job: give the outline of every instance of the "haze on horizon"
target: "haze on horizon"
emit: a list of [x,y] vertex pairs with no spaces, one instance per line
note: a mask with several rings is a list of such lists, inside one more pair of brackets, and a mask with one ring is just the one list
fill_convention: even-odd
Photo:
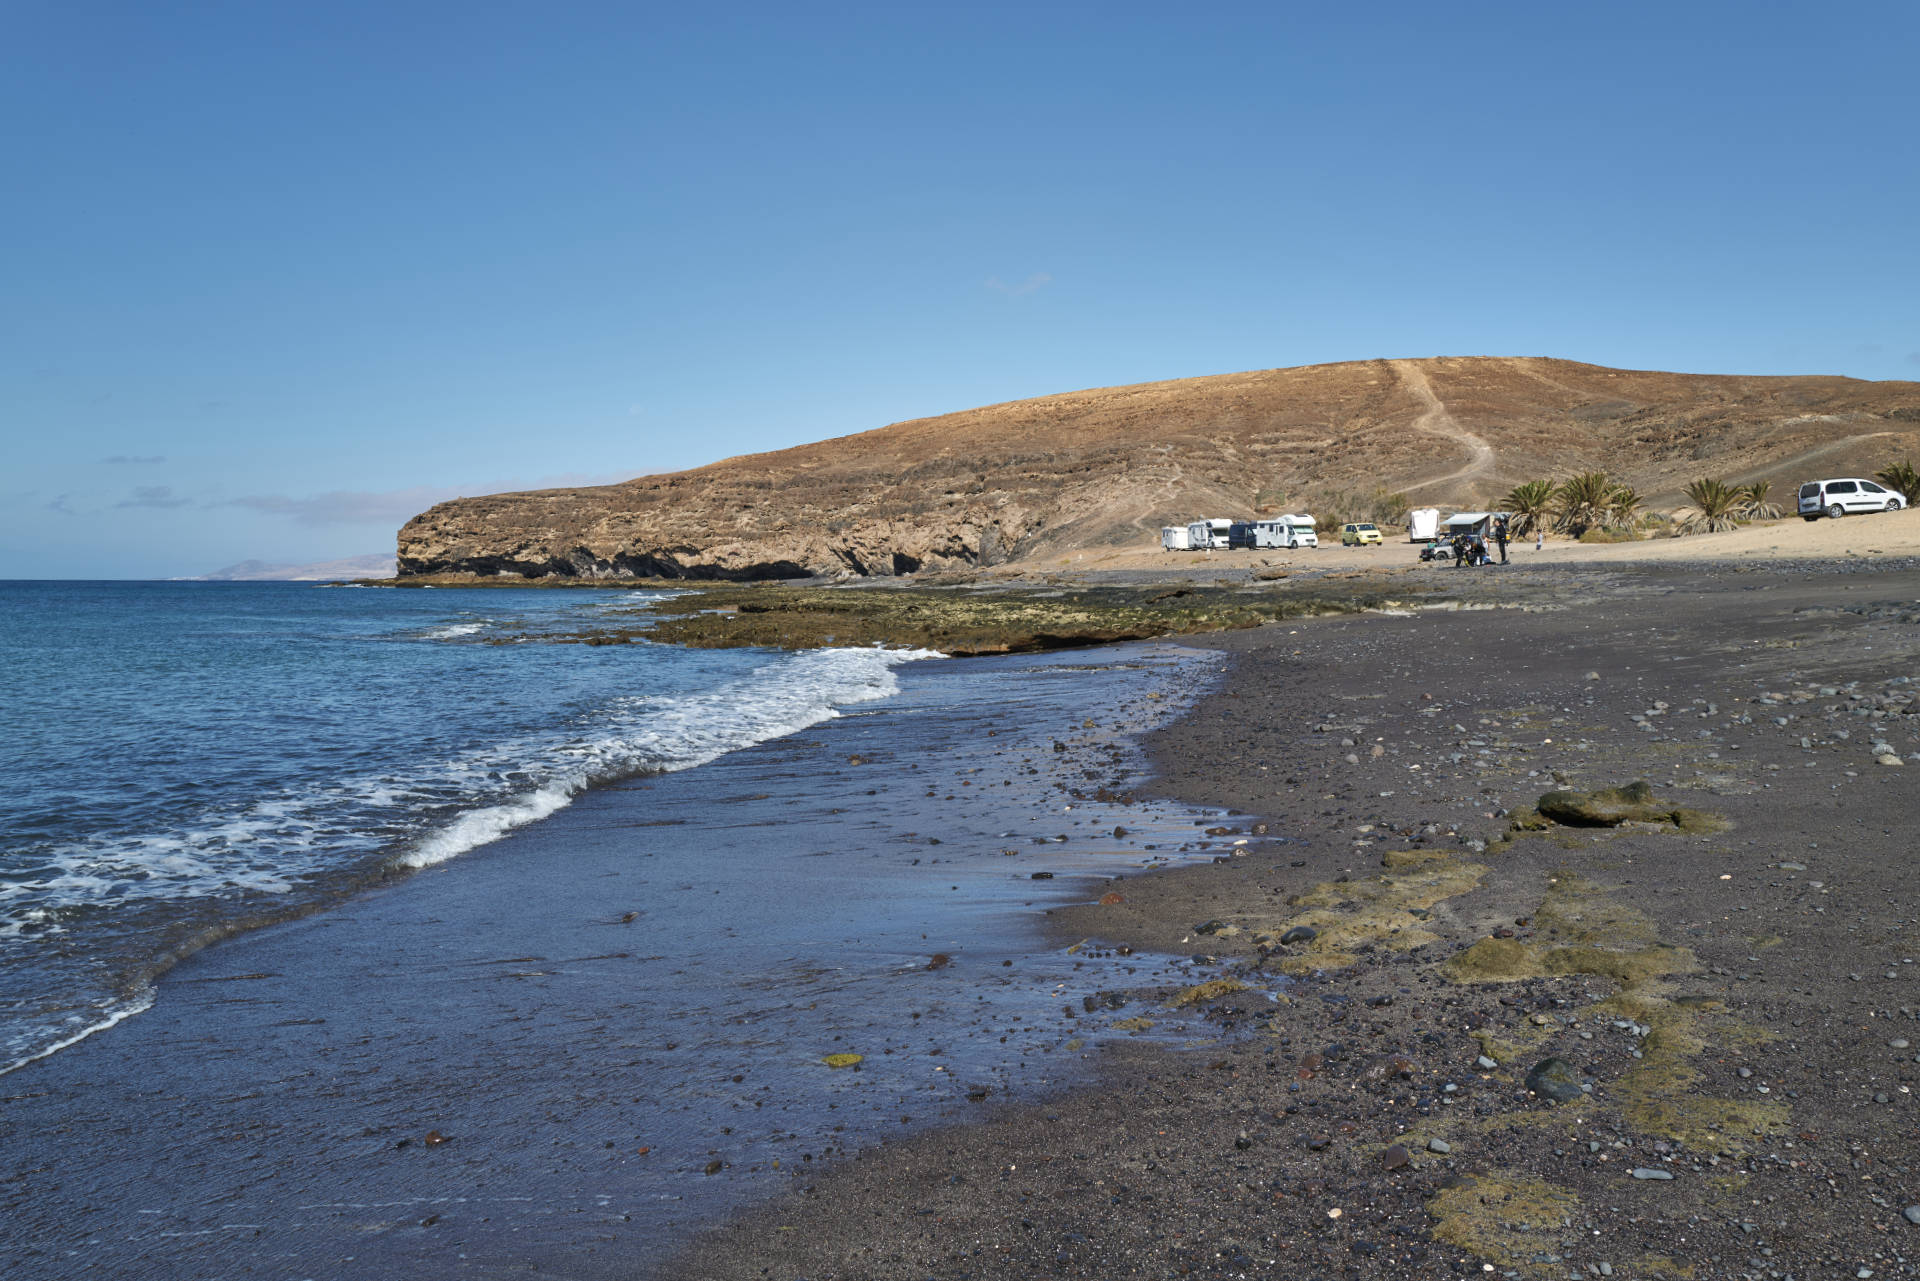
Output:
[[397,525],[440,498],[512,488],[597,483],[865,430],[899,420],[1079,388],[1380,356],[1534,355],[1689,372],[1920,378],[1913,213],[1920,184],[1910,81],[1920,10],[1895,3],[1567,7],[1385,3],[1334,13],[1267,5],[740,6],[696,13],[604,3],[537,12],[500,3],[169,8],[120,3],[12,5],[0,101],[13,122],[0,227],[12,252],[0,318],[0,418],[7,442],[0,542],[6,577],[142,578],[197,574],[243,559],[296,563],[390,550]]

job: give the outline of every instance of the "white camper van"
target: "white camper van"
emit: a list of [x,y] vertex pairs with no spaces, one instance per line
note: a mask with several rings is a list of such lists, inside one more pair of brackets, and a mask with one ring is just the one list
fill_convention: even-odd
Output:
[[1315,518],[1309,515],[1285,515],[1254,523],[1254,547],[1259,548],[1295,548],[1304,547],[1317,548],[1318,543]]
[[1232,521],[1224,518],[1210,518],[1189,523],[1188,529],[1191,547],[1195,549],[1224,549],[1229,547]]
[[1191,549],[1193,545],[1189,526],[1162,527],[1161,534],[1161,543],[1164,550],[1170,551]]
[[1440,537],[1440,511],[1434,508],[1412,509],[1408,514],[1409,541],[1416,543],[1432,543]]

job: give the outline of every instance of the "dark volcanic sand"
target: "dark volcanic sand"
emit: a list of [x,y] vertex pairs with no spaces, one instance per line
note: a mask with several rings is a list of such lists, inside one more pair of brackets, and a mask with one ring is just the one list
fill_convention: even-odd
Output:
[[[1152,742],[1167,793],[1264,817],[1293,840],[1220,863],[1124,881],[1125,904],[1056,911],[1061,941],[1092,934],[1141,948],[1196,949],[1301,976],[1285,1007],[1227,994],[1216,1015],[1268,1021],[1266,1031],[1225,1051],[1109,1046],[1099,1087],[864,1153],[648,1272],[659,1277],[748,1278],[1574,1277],[1878,1277],[1915,1275],[1920,1231],[1901,1211],[1920,1200],[1914,1105],[1920,949],[1911,884],[1920,744],[1920,568],[1843,565],[1592,574],[1588,602],[1560,612],[1484,611],[1284,624],[1205,640],[1237,657],[1225,686]],[[1659,798],[1727,821],[1513,832],[1510,825],[1548,789],[1604,787],[1646,778]],[[1585,1093],[1557,1106],[1525,1090],[1527,1069],[1555,1056]],[[1313,942],[1276,946],[1273,936],[1303,918],[1321,931]],[[1906,763],[1876,764],[1874,742],[1884,739]],[[1193,927],[1217,918],[1235,929],[1199,937]]]

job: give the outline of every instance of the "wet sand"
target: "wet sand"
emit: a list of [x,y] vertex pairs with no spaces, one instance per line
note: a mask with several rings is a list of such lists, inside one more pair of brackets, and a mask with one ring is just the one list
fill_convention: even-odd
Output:
[[[1288,842],[1253,840],[1242,858],[1122,881],[1123,903],[1055,910],[1057,937],[1219,953],[1254,987],[1280,971],[1295,981],[1276,1010],[1254,991],[1220,991],[1210,1016],[1263,1029],[1224,1050],[1103,1047],[1098,1087],[868,1153],[638,1275],[705,1278],[1632,1277],[1910,1276],[1920,1264],[1920,1167],[1915,1158],[1920,949],[1911,887],[1920,762],[1920,566],[1854,562],[1647,567],[1590,579],[1586,601],[1567,608],[1329,619],[1197,639],[1234,656],[1229,678],[1191,714],[1151,738],[1161,791],[1191,802],[1239,809]],[[1533,808],[1547,791],[1600,789],[1642,779],[1671,817],[1598,829],[1545,822]]]
[[[6,1154],[0,1232],[9,1277],[308,1277],[622,1275],[668,1251],[691,1231],[868,1145],[961,1121],[998,1099],[1036,1097],[1093,1080],[1087,1000],[1106,988],[1191,986],[1196,965],[1185,957],[1050,948],[1038,926],[1046,907],[1095,895],[1120,872],[1227,850],[1211,811],[1100,798],[1128,787],[1144,763],[1131,732],[1175,715],[1220,664],[1191,652],[1150,645],[1047,658],[909,664],[897,697],[696,769],[596,790],[549,820],[324,913],[236,938],[194,956],[162,981],[152,1010],[0,1079],[0,1132]],[[837,1054],[864,1056],[856,1068],[829,1067]]]

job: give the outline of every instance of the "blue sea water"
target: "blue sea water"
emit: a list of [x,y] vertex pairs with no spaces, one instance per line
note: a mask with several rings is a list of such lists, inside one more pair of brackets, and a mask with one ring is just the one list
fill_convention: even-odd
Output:
[[0,582],[0,873],[0,1072],[44,1055],[146,1007],[152,977],[179,956],[246,925],[312,910],[381,877],[442,862],[554,812],[596,782],[688,767],[836,716],[838,709],[894,694],[898,666],[920,656],[865,648],[786,653],[547,643],[550,638],[642,609],[659,595],[625,591],[402,590],[279,584]]

